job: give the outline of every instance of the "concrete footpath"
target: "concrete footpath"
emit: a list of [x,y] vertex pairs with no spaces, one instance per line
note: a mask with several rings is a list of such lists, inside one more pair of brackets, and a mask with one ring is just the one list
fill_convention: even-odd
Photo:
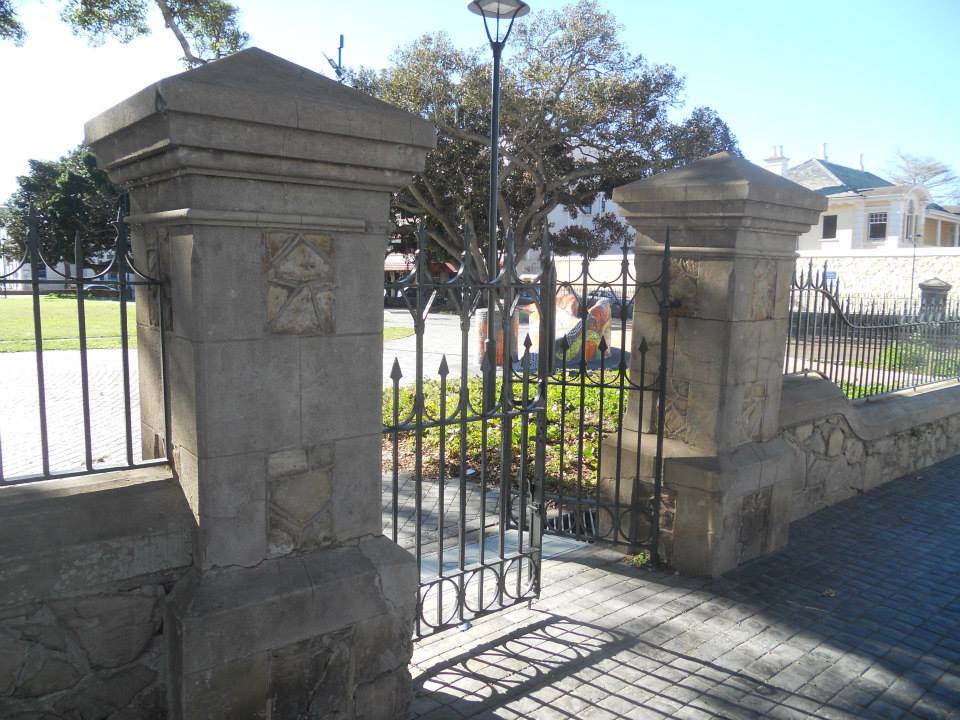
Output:
[[790,546],[776,555],[753,562],[719,580],[692,579],[629,567],[621,554],[592,546],[544,563],[544,590],[538,602],[482,618],[466,631],[452,630],[417,643],[414,659],[416,698],[409,717],[436,720],[443,718],[619,719],[623,718],[960,718],[960,461],[959,457],[827,509],[792,525]]

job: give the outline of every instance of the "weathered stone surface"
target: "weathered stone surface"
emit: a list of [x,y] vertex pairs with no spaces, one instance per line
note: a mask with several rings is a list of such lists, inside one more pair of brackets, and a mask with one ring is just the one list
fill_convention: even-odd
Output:
[[[172,387],[172,454],[196,527],[198,561],[164,604],[172,718],[351,718],[362,707],[403,710],[410,682],[402,668],[408,658],[417,571],[411,558],[380,536],[380,375],[370,363],[382,355],[382,254],[390,195],[419,170],[436,137],[430,124],[259,50],[250,49],[197,70],[158,82],[88,124],[87,133],[100,162],[115,181],[131,185],[131,227],[156,249],[156,263],[172,298],[166,349]],[[382,683],[361,681],[351,635],[365,624],[392,648],[381,648]],[[127,713],[156,687],[153,679],[119,711]],[[157,396],[147,396],[146,417],[160,418]],[[117,662],[121,652],[101,648],[98,662]],[[357,548],[375,535],[374,553]],[[363,271],[363,281],[342,276]]]
[[31,649],[31,644],[6,628],[0,626],[0,696],[11,694],[18,684],[20,672]]
[[351,671],[354,660],[351,644],[353,628],[346,628],[337,632],[303,641],[271,652],[270,691],[273,716],[279,718],[311,718],[315,717],[348,718],[352,716],[353,701],[349,689],[352,685]]
[[768,552],[771,521],[772,486],[768,486],[746,496],[742,500],[742,506],[739,520],[738,541],[738,564],[760,556]]
[[114,713],[127,707],[139,693],[151,685],[157,679],[157,671],[143,665],[133,665],[126,668],[98,675],[76,693],[57,702],[54,706],[59,712],[74,713],[83,720],[96,720],[109,717]]
[[76,635],[92,666],[96,668],[114,668],[131,662],[139,656],[159,629],[160,619],[157,597],[137,593],[108,596],[96,596],[74,600],[51,603],[53,608],[62,623]]
[[890,481],[940,461],[960,451],[960,439],[955,433],[960,421],[960,386],[935,389],[924,393],[882,398],[867,404],[853,404],[838,395],[835,387],[830,381],[792,378],[787,383],[786,417],[794,424],[783,429],[782,435],[805,460],[805,471],[792,484],[794,491],[792,518],[796,520],[857,493],[868,491]]
[[16,697],[25,698],[41,697],[55,692],[64,690],[74,687],[80,680],[82,676],[80,670],[63,655],[51,653],[30,653],[25,659],[20,669],[17,685],[13,693]]
[[305,233],[296,234],[267,232],[264,240],[267,269],[267,319],[271,330],[278,333],[300,335],[333,333],[335,328],[334,308],[336,284],[334,241],[329,235]]
[[833,428],[829,433],[827,440],[826,454],[830,457],[836,457],[842,452],[844,441],[844,436],[843,431],[839,428]]
[[356,695],[356,720],[391,720],[402,717],[412,698],[409,671],[404,667],[391,673],[383,675],[372,681],[357,688]]
[[272,556],[279,556],[296,549],[311,549],[331,542],[333,535],[333,509],[331,502],[333,495],[333,448],[329,444],[319,448],[288,450],[273,454],[268,458],[269,490],[269,551]]

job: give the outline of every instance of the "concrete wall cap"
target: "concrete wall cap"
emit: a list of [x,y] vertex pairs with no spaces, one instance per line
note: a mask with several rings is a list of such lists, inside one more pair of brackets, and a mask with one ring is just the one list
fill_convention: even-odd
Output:
[[784,376],[780,417],[781,430],[835,416],[843,416],[856,436],[865,441],[873,441],[960,414],[960,383],[953,380],[914,390],[907,390],[853,402],[847,399],[832,381],[812,374]]
[[431,148],[435,145],[435,129],[428,121],[323,76],[258,48],[249,48],[233,55],[192,70],[160,80],[84,124],[86,144],[95,143],[151,116],[172,112],[179,112],[330,133],[330,126],[335,125],[337,134],[343,134],[344,122],[333,122],[346,118],[350,136]]
[[728,152],[721,152],[679,168],[654,175],[614,189],[613,198],[621,206],[633,203],[664,202],[727,202],[733,200],[749,200],[820,212],[827,208],[827,199],[787,179],[766,170]]

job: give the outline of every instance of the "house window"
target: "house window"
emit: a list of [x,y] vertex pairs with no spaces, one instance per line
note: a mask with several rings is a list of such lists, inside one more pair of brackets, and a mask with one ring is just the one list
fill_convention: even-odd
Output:
[[907,212],[904,223],[904,240],[907,242],[912,242],[916,240],[915,236],[915,208],[912,199],[908,204]]
[[824,215],[822,225],[822,239],[836,239],[837,221],[837,215]]
[[877,213],[870,213],[868,221],[869,229],[869,238],[872,240],[880,240],[886,238],[887,217],[887,213],[883,212]]

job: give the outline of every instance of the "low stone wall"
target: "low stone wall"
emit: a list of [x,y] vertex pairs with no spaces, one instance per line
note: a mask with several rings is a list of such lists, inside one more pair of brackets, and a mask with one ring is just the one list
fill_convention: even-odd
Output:
[[0,489],[0,718],[62,718],[159,719],[167,717],[164,627],[162,617],[166,597],[192,561],[193,521],[178,484],[165,468],[112,473],[98,478],[63,479]]
[[826,261],[829,270],[836,272],[844,294],[907,297],[911,295],[911,274],[914,282],[913,290],[915,298],[919,301],[920,293],[916,285],[923,281],[937,277],[949,283],[960,293],[960,248],[919,247],[914,254],[913,248],[865,250],[844,252],[804,251],[798,252],[797,267],[798,272],[806,272],[812,262],[815,269],[822,268]]
[[788,376],[784,380],[781,416],[782,437],[795,453],[795,466],[791,476],[791,521],[939,462],[960,452],[960,384],[953,382],[918,391],[911,391],[855,402],[847,400],[833,382],[814,376]]

